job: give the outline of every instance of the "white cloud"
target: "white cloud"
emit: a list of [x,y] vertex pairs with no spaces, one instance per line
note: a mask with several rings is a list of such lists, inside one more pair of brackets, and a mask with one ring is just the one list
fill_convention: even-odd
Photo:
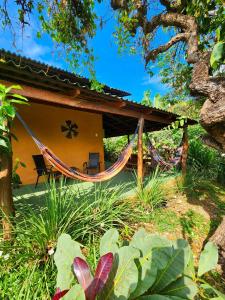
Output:
[[151,77],[148,75],[146,76],[144,76],[142,81],[142,85],[152,85],[158,84],[160,83],[161,85],[161,77],[157,75],[155,75]]

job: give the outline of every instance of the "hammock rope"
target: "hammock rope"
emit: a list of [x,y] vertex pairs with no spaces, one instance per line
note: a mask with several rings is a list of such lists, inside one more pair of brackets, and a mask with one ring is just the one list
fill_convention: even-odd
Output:
[[157,150],[153,145],[150,139],[148,134],[146,134],[148,142],[148,148],[153,160],[158,164],[166,169],[170,169],[176,166],[180,163],[182,157],[183,151],[183,143],[184,137],[182,137],[182,140],[180,146],[176,149],[176,153],[174,157],[169,161],[171,162],[166,162],[162,157]]
[[102,172],[92,175],[85,174],[77,170],[78,169],[71,168],[63,162],[46,146],[37,138],[29,126],[25,122],[21,116],[17,113],[17,117],[33,140],[39,149],[45,159],[57,170],[65,176],[74,179],[91,182],[99,182],[107,180],[112,178],[118,174],[125,166],[129,159],[132,153],[136,136],[139,128],[140,120],[139,121],[133,137],[129,144],[125,148],[122,152],[117,161],[110,167],[106,170]]

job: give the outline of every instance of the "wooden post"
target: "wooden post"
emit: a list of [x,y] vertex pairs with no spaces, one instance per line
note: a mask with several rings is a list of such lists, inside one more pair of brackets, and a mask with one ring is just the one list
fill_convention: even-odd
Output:
[[188,126],[185,126],[183,129],[183,149],[181,161],[182,172],[183,176],[185,176],[187,172],[187,160],[189,144],[188,141]]
[[143,132],[144,122],[144,118],[142,117],[140,121],[140,124],[138,132],[138,149],[137,166],[137,172],[138,182],[139,184],[142,183],[143,179],[143,142],[142,138]]

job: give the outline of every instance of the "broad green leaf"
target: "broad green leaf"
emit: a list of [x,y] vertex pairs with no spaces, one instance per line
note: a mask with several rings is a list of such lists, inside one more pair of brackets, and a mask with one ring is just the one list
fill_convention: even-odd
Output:
[[216,32],[216,36],[218,41],[220,40],[220,34],[221,32],[220,27],[218,27],[215,32]]
[[201,254],[200,257],[199,261],[198,276],[202,276],[205,273],[215,268],[217,264],[218,260],[218,251],[217,247],[214,243],[210,242],[209,242],[205,245],[204,249]]
[[100,255],[102,256],[109,252],[112,252],[113,254],[118,251],[118,244],[119,234],[117,230],[113,228],[112,228],[105,233],[101,239],[100,244]]
[[15,108],[11,105],[5,105],[4,108],[5,113],[9,116],[9,117],[14,118],[16,113]]
[[212,52],[211,55],[210,59],[210,63],[212,67],[216,67],[216,64],[220,62],[222,62],[223,56],[224,58],[225,46],[225,42],[218,42],[214,47]]
[[57,276],[57,282],[56,287],[61,289],[62,290],[69,289],[74,278],[74,275],[72,271],[72,267],[73,261],[75,257],[79,257],[84,258],[81,251],[80,246],[81,245],[77,242],[72,240],[70,236],[67,234],[62,234],[59,238],[57,244],[57,249],[54,258],[57,268],[58,271]]
[[177,296],[186,299],[194,299],[195,295],[197,294],[198,290],[197,286],[195,282],[189,278],[185,276],[182,276],[182,277],[178,279],[171,284],[164,290],[160,293],[167,295],[165,296]]
[[212,299],[225,300],[225,295],[216,289],[211,286],[212,285],[206,284],[202,284],[200,287],[207,291],[212,292],[213,292],[219,297],[211,298]]
[[85,300],[85,296],[84,292],[82,288],[79,284],[77,284],[73,286],[69,291],[63,298],[63,300]]
[[161,247],[170,245],[170,242],[166,239],[156,235],[150,235],[142,228],[135,233],[131,242],[130,241],[130,246],[133,246],[141,251],[141,257],[136,262],[139,273],[139,277],[138,284],[136,290],[132,293],[131,297],[134,298],[144,294],[153,284],[156,278],[158,266],[157,262],[153,258],[153,254],[157,252],[151,250],[154,248]]
[[113,265],[107,282],[101,293],[99,299],[109,300],[124,299],[128,299],[131,293],[136,289],[138,280],[138,270],[135,263],[135,259],[139,258],[140,254],[139,250],[129,246],[124,246],[119,249],[116,254],[115,252]]
[[7,94],[13,89],[20,90],[23,88],[19,85],[13,85],[5,89],[5,91]]
[[[15,98],[18,99],[23,100],[27,102],[29,100],[27,98],[19,94],[11,94],[10,96]],[[13,99],[12,98],[12,100],[13,100]]]
[[195,279],[195,273],[194,258],[193,253],[194,252],[190,251],[190,257],[187,267],[185,269],[183,274],[188,277],[193,279],[194,277]]
[[10,103],[12,103],[24,105],[28,105],[30,104],[26,102],[21,100],[12,99],[11,101],[10,99]]
[[[163,252],[163,258],[166,254],[167,262],[166,266],[159,272],[158,271],[156,282],[155,282],[152,290],[157,293],[161,291],[171,283],[176,280],[178,276],[182,275],[187,266],[189,262],[190,258],[190,247],[186,241],[184,240],[178,240],[174,242],[174,246],[170,248],[172,248],[172,253],[168,253],[170,252],[165,248],[158,249],[158,255],[160,255],[160,252]],[[158,259],[157,254],[156,252],[155,259],[155,260],[158,260],[159,265],[160,264],[162,263],[162,258]]]

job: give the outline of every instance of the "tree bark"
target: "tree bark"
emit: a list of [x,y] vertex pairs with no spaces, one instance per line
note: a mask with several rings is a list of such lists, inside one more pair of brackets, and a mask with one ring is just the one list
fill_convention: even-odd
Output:
[[12,189],[12,153],[6,153],[2,151],[0,151],[0,167],[1,165],[0,172],[0,207],[2,211],[3,216],[2,217],[3,235],[3,239],[6,240],[10,240],[12,236],[12,222],[11,218],[15,215],[15,210],[13,202]]
[[225,216],[223,216],[223,219],[220,225],[210,239],[210,241],[214,242],[218,247],[219,249],[219,254],[220,254],[219,258],[219,262],[222,267],[223,273],[225,276],[225,233]]

